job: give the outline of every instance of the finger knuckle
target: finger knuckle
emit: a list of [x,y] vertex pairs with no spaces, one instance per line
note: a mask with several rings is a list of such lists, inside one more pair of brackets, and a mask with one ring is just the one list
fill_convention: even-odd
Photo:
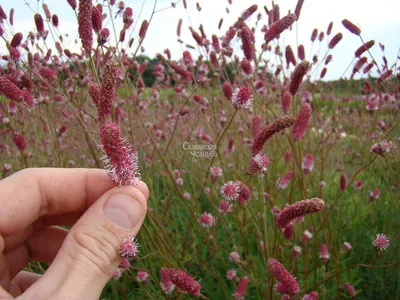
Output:
[[114,270],[110,267],[115,264],[119,257],[117,249],[119,244],[119,240],[116,235],[102,227],[94,225],[81,224],[76,226],[73,231],[73,236],[79,248],[79,259],[83,259],[83,260],[107,275],[111,276]]

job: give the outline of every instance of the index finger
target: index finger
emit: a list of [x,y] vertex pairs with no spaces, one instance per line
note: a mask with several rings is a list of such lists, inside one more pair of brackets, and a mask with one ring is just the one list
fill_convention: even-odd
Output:
[[[23,229],[31,224],[40,217],[46,215],[54,215],[85,211],[92,204],[104,193],[116,185],[110,180],[104,170],[96,169],[68,169],[46,168],[26,169],[16,173],[0,182],[0,234],[6,236]],[[145,184],[139,181],[136,187],[148,198],[148,190]]]

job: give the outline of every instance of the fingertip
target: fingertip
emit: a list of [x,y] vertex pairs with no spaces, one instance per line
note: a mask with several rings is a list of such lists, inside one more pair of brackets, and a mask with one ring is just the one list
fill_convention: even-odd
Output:
[[135,183],[134,187],[138,189],[144,196],[146,200],[148,199],[149,195],[149,190],[147,185],[143,181],[139,180],[136,182]]

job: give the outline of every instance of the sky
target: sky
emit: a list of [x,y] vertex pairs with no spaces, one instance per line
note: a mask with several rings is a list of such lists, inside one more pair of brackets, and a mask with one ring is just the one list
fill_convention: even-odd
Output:
[[[396,63],[400,45],[400,19],[397,14],[400,10],[400,0],[337,0],[333,1],[321,0],[305,0],[301,13],[300,18],[292,31],[286,31],[281,37],[280,42],[281,48],[290,44],[295,51],[299,43],[305,46],[307,59],[311,59],[314,54],[319,54],[321,60],[325,53],[328,40],[325,38],[320,47],[317,43],[312,46],[310,39],[311,33],[314,28],[325,32],[329,23],[333,21],[333,28],[331,37],[338,32],[343,32],[343,39],[331,53],[334,59],[328,66],[328,71],[325,79],[331,80],[340,78],[350,63],[353,63],[354,52],[361,44],[360,38],[350,33],[342,26],[341,22],[345,17],[361,28],[361,34],[365,42],[373,39],[377,42],[370,52],[380,65],[384,54],[390,66]],[[256,14],[261,13],[262,17],[256,31],[256,41],[263,41],[263,36],[259,29],[268,22],[263,6],[272,7],[272,0],[233,0],[230,6],[227,0],[187,0],[188,8],[184,9],[182,1],[178,1],[175,8],[171,8],[171,0],[126,0],[125,5],[133,8],[134,14],[134,25],[126,36],[133,35],[137,41],[137,33],[143,20],[150,19],[156,1],[155,11],[144,42],[145,54],[152,58],[157,53],[162,53],[164,49],[169,48],[173,59],[180,59],[184,50],[189,50],[195,58],[202,51],[197,48],[193,50],[185,48],[186,44],[196,45],[187,27],[191,26],[198,31],[198,26],[202,24],[207,35],[211,39],[212,34],[222,37],[230,26],[235,22],[242,12],[252,4],[258,4],[258,10],[248,21],[249,27],[254,27],[257,19]],[[0,4],[7,14],[12,7],[15,11],[13,27],[3,24],[10,39],[11,33],[22,32],[25,36],[30,31],[34,31],[33,14],[39,12],[44,16],[41,6],[44,1],[30,0],[0,0]],[[47,4],[52,14],[57,14],[60,20],[59,31],[64,37],[64,47],[77,51],[80,47],[78,36],[76,16],[66,0],[46,0]],[[274,0],[280,7],[281,17],[287,14],[289,10],[293,11],[298,0]],[[181,39],[185,44],[178,43],[176,31],[179,18],[183,20]],[[240,46],[240,41],[236,39],[233,43],[236,54],[243,55]],[[114,19],[117,33],[121,30],[122,18],[118,16]],[[0,54],[7,54],[5,43],[0,43]],[[112,22],[104,22],[103,27],[109,28],[113,36]],[[47,41],[48,47],[54,47],[54,41],[49,35]],[[379,43],[385,44],[385,53],[380,50]],[[219,31],[218,24],[223,17],[223,25]],[[350,67],[344,76],[349,77],[352,68]],[[259,42],[256,46],[257,53],[262,46]],[[197,1],[201,7],[201,12],[196,9]],[[137,43],[135,42],[130,52],[136,49]],[[108,7],[103,10],[108,13]],[[268,60],[268,54],[263,57]],[[115,44],[112,39],[110,43]]]

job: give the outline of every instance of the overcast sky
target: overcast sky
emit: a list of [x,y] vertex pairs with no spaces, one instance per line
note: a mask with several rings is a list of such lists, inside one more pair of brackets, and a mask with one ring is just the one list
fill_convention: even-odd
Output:
[[[390,66],[395,63],[400,45],[400,0],[305,0],[299,21],[297,22],[298,42],[305,45],[307,58],[311,59],[310,55],[311,45],[310,37],[312,30],[316,28],[325,32],[330,21],[334,21],[332,36],[338,32],[343,32],[344,38],[333,51],[333,60],[328,69],[326,79],[337,79],[342,75],[354,56],[354,52],[361,44],[360,39],[346,30],[341,24],[342,19],[347,18],[361,28],[364,41],[373,39],[377,42],[371,52],[376,60],[381,64],[383,55],[378,44],[379,42],[385,45],[385,54]],[[156,10],[161,10],[154,15],[144,43],[145,54],[151,57],[169,47],[174,59],[179,59],[186,47],[177,42],[176,28],[179,19],[183,18],[182,34],[181,38],[187,44],[196,45],[187,26],[197,29],[202,23],[207,35],[211,40],[212,33],[221,37],[243,11],[252,4],[258,4],[258,10],[248,22],[250,27],[255,26],[257,12],[262,14],[262,18],[257,29],[256,40],[261,41],[263,36],[259,29],[268,21],[263,6],[271,7],[271,0],[232,0],[233,4],[229,5],[228,0],[187,0],[188,7],[186,11],[181,0],[174,8],[162,10],[170,6],[172,0],[158,0]],[[34,30],[33,13],[38,11],[44,16],[41,6],[42,1],[30,0],[0,0],[1,5],[6,13],[13,7],[15,11],[14,25],[11,29],[14,33],[19,31],[25,34]],[[66,0],[46,0],[52,14],[57,14],[60,21],[59,31],[64,34],[69,33],[69,39],[65,39],[64,47],[77,51],[81,44],[75,45],[74,40],[78,37],[76,17]],[[134,9],[135,32],[139,30],[141,22],[145,19],[149,19],[154,5],[154,0],[129,0],[124,3]],[[293,31],[285,32],[280,41],[281,47],[290,44],[294,50],[297,44],[296,33],[296,26]],[[298,0],[276,0],[275,3],[280,5],[281,16],[285,15],[289,10],[293,11]],[[325,37],[320,50],[318,44],[314,44],[313,54],[319,53],[321,59],[325,53],[327,41]],[[118,34],[121,27],[122,17],[115,18]],[[239,41],[234,41],[236,53],[242,55]],[[1,42],[0,51],[1,55],[6,53],[5,44]],[[222,28],[218,31],[218,23],[221,18],[224,19]],[[112,32],[111,22],[102,24]],[[202,9],[200,12],[195,8],[198,1]],[[49,45],[54,44],[50,36],[47,41]],[[193,55],[197,55],[199,50],[190,50]],[[10,28],[6,25],[6,29],[10,33]],[[132,34],[136,37],[135,33],[130,32],[126,35]],[[228,6],[230,12],[225,11]],[[257,52],[261,45],[258,44]],[[25,3],[29,3],[30,8]]]

